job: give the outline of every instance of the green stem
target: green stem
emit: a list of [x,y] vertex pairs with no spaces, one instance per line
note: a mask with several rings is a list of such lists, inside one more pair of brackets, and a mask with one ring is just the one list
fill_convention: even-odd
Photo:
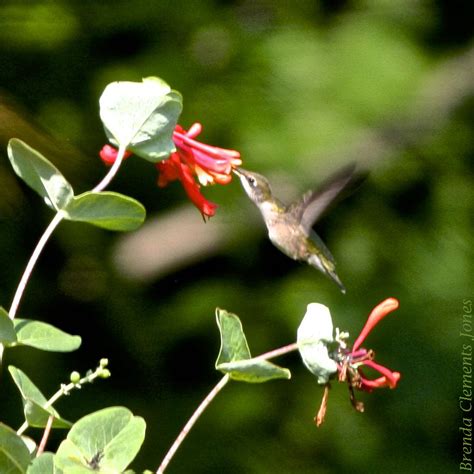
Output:
[[[39,257],[47,242],[56,228],[66,215],[64,211],[59,210],[54,217],[39,240],[29,260],[16,291],[9,311],[9,317],[12,321],[15,317],[27,284]],[[124,147],[120,147],[118,151],[117,157],[113,165],[105,176],[93,189],[94,192],[101,192],[108,186],[114,177],[116,175],[121,164],[126,150]],[[4,346],[0,344],[0,365],[2,360],[4,350]]]
[[280,348],[267,352],[256,357],[254,359],[266,360],[281,356],[290,352],[292,352],[298,349],[299,345],[296,341],[293,343],[289,344]]
[[181,431],[171,447],[165,456],[161,464],[155,474],[163,474],[167,466],[197,420],[204,411],[216,396],[228,382],[231,379],[227,373],[211,391],[201,403]]
[[117,173],[120,166],[123,160],[126,149],[125,147],[121,146],[118,150],[117,156],[112,166],[109,171],[99,184],[94,187],[92,191],[95,192],[100,192],[104,190],[110,183]]
[[[215,397],[230,380],[229,374],[226,374],[211,391],[201,403],[186,424],[182,430],[165,456],[161,464],[155,474],[163,474],[167,466],[195,423],[204,411],[209,405]],[[288,353],[297,350],[299,346],[297,342],[285,346],[265,353],[253,358],[254,359],[266,360],[280,356]]]
[[[61,388],[41,407],[46,410],[54,404],[58,399],[64,395],[68,395],[73,389],[78,389],[82,387],[85,383],[92,383],[96,378],[100,377],[104,377],[105,366],[101,365],[96,368],[94,372],[88,374],[75,383],[71,382],[66,385],[61,385]],[[26,420],[17,431],[17,435],[22,435],[26,430],[29,426]],[[110,372],[107,371],[105,377],[110,376]]]
[[65,216],[64,212],[60,210],[54,217],[39,240],[29,260],[18,286],[9,311],[9,316],[12,321],[15,318],[20,302],[29,279],[36,263],[44,247],[55,229]]
[[43,436],[37,450],[36,457],[38,457],[43,453],[47,443],[54,419],[54,415],[50,415],[47,422]]

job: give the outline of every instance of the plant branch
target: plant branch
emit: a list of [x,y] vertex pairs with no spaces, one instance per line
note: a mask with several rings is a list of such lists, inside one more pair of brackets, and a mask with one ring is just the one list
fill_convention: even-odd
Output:
[[[37,244],[29,260],[16,290],[9,312],[9,317],[12,321],[15,317],[25,289],[40,255],[49,239],[56,228],[66,215],[63,210],[59,210],[54,217],[44,232]],[[94,192],[101,192],[108,186],[117,173],[123,159],[126,150],[124,147],[120,147],[118,151],[117,158],[108,172],[105,176],[93,189]],[[4,346],[0,344],[0,365],[2,360],[4,350]]]
[[181,431],[171,447],[165,456],[156,473],[157,474],[163,474],[167,466],[195,423],[204,411],[216,396],[228,382],[231,379],[227,373],[209,393],[196,410]]
[[[99,365],[94,372],[90,371],[83,377],[79,379],[79,374],[76,374],[79,380],[72,382],[72,381],[68,384],[61,384],[60,388],[42,407],[43,409],[47,409],[53,405],[58,399],[64,395],[68,395],[74,389],[80,389],[84,384],[93,382],[97,378],[107,378],[111,376],[110,371],[106,368],[108,364],[108,359],[101,359]],[[29,425],[26,420],[17,431],[17,435],[21,435],[25,432]],[[48,420],[48,424],[51,417],[54,420],[55,415],[52,413]]]
[[[157,474],[163,474],[166,468],[176,452],[192,428],[195,423],[204,411],[209,405],[215,397],[227,383],[230,379],[229,374],[226,374],[204,399],[188,421],[182,430],[165,456],[156,473]],[[288,353],[298,349],[298,343],[295,342],[277,349],[264,353],[252,359],[268,360]]]
[[119,147],[117,156],[112,166],[109,171],[102,180],[102,181],[95,186],[92,191],[95,192],[100,192],[104,190],[110,183],[117,173],[120,166],[123,160],[124,155],[126,151],[126,148],[122,146]]
[[297,342],[296,342],[289,344],[280,348],[270,351],[255,357],[252,359],[266,360],[278,357],[294,351],[299,349],[298,348],[299,346]]
[[54,419],[54,415],[51,415],[48,419],[40,444],[37,450],[36,457],[40,456],[43,452],[45,448],[47,441],[49,437]]
[[20,302],[29,279],[36,263],[44,247],[55,229],[65,216],[63,211],[59,210],[46,229],[38,242],[29,260],[18,286],[9,311],[9,316],[12,321],[15,318]]

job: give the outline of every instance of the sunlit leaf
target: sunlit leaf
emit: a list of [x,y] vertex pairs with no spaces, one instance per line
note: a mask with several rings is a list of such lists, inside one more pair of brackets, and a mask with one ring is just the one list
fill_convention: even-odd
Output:
[[21,435],[23,441],[27,447],[30,453],[31,454],[32,454],[36,451],[37,447],[37,443],[30,437],[25,435]]
[[0,472],[7,474],[22,474],[27,472],[27,468],[30,461],[31,457],[27,447],[20,436],[12,429],[4,424],[0,423]]
[[242,326],[240,319],[234,314],[230,313],[223,309],[217,308],[216,311],[216,318],[218,327],[220,332],[221,344],[219,354],[216,363],[216,368],[223,363],[225,363],[252,358]]
[[54,460],[55,468],[67,472],[81,473],[90,471],[106,473],[121,472],[130,464],[137,454],[144,439],[146,426],[144,420],[140,417],[135,416],[127,409],[123,407],[110,407],[91,414],[84,417],[75,423],[69,432],[66,439],[60,445]]
[[81,344],[81,337],[76,335],[71,335],[47,323],[37,321],[22,319],[17,319],[13,321],[17,337],[17,345],[31,346],[45,351],[68,352],[76,350]]
[[148,77],[139,82],[113,82],[106,87],[100,99],[100,116],[104,125],[107,136],[114,145],[125,148],[150,161],[155,162],[167,157],[175,148],[171,137],[182,109],[182,98],[179,93],[171,89],[167,83],[156,77]]
[[45,427],[49,417],[53,414],[54,418],[52,426],[55,428],[69,428],[72,424],[66,420],[62,419],[57,411],[51,407],[46,407],[47,401],[43,394],[29,378],[26,374],[19,369],[13,366],[9,366],[8,369],[22,396],[25,418],[29,426],[40,427]]
[[228,373],[231,379],[244,382],[253,383],[260,383],[275,379],[291,379],[291,374],[289,370],[278,366],[268,361],[255,358],[255,359],[242,360],[226,363],[219,364],[216,368],[224,373]]
[[215,365],[216,369],[230,376],[232,380],[254,383],[264,382],[273,379],[282,378],[289,379],[291,376],[290,371],[265,360],[256,358],[251,359],[251,355],[240,319],[235,315],[219,308],[216,309],[216,318],[221,337],[221,345],[219,354]]
[[54,454],[50,452],[43,452],[40,456],[35,458],[28,468],[27,474],[54,474]]
[[38,152],[19,139],[13,138],[8,142],[8,156],[16,174],[22,179],[45,200],[46,204],[56,210],[64,208],[73,197],[73,189],[69,183],[57,168]]
[[73,198],[65,209],[66,214],[65,218],[69,220],[89,223],[105,229],[117,231],[130,231],[139,227],[144,221],[146,214],[145,207],[133,198],[114,192],[87,192]]
[[17,338],[13,322],[10,318],[6,310],[2,307],[0,307],[0,343],[7,345],[17,342]]

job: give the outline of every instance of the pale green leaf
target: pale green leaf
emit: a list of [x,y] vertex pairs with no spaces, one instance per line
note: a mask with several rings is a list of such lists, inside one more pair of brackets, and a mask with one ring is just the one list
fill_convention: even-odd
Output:
[[216,311],[216,318],[218,327],[220,332],[221,344],[219,354],[216,363],[216,368],[223,363],[232,362],[237,360],[250,359],[251,356],[247,341],[239,318],[234,314],[230,313],[223,309],[217,308]]
[[7,346],[16,342],[17,338],[13,322],[10,318],[6,310],[2,307],[0,307],[0,343]]
[[217,370],[229,375],[232,380],[242,381],[252,383],[259,383],[274,379],[280,378],[289,379],[291,375],[289,370],[280,367],[263,359],[252,358],[240,319],[235,315],[219,308],[216,308],[216,318],[220,333],[221,339],[221,345],[219,354],[215,365]]
[[219,364],[216,368],[222,372],[229,374],[230,378],[237,381],[252,383],[260,383],[275,379],[291,379],[291,374],[289,370],[276,365],[266,360],[255,358],[254,359],[242,360],[226,363]]
[[49,417],[54,415],[53,428],[67,428],[71,426],[71,423],[61,418],[58,412],[52,406],[46,407],[47,401],[43,394],[29,378],[26,374],[19,369],[13,366],[9,366],[8,369],[22,396],[25,418],[29,426],[40,427],[45,427]]
[[69,183],[57,168],[38,152],[19,139],[13,138],[8,142],[8,156],[16,174],[22,179],[45,200],[46,204],[56,210],[64,208],[73,197],[73,189]]
[[22,474],[26,473],[31,458],[27,447],[20,436],[12,429],[4,424],[0,423],[0,472],[7,474]]
[[28,468],[27,474],[54,474],[54,454],[50,452],[43,452],[40,456],[35,458]]
[[56,469],[69,473],[78,473],[94,471],[103,473],[122,472],[133,461],[143,442],[145,434],[145,421],[140,417],[134,416],[129,410],[123,407],[110,407],[83,417],[75,423],[67,435],[67,439],[63,441],[59,447],[54,461]]
[[172,90],[167,83],[156,77],[148,77],[139,82],[115,82],[108,85],[105,89],[100,99],[100,116],[109,139],[114,145],[131,150],[138,155],[150,161],[155,162],[167,157],[176,148],[171,137],[182,109],[182,96],[177,92]]
[[17,345],[29,346],[46,351],[65,352],[75,351],[81,344],[81,337],[76,335],[71,335],[47,323],[37,321],[22,319],[15,319],[14,324],[17,336]]
[[64,210],[66,214],[65,218],[69,220],[89,223],[105,229],[117,231],[130,231],[139,227],[144,221],[146,214],[145,207],[133,198],[114,192],[94,192],[90,191],[82,194],[73,198]]

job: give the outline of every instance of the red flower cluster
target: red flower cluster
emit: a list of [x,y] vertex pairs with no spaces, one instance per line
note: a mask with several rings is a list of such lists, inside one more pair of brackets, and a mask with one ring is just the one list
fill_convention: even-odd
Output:
[[[157,185],[164,187],[171,181],[180,180],[188,196],[193,203],[201,212],[204,218],[214,216],[217,205],[204,198],[200,191],[200,184],[204,186],[215,183],[226,184],[232,180],[232,168],[241,165],[240,152],[233,150],[228,150],[204,144],[195,140],[202,130],[201,124],[195,122],[187,132],[180,125],[176,126],[173,136],[177,151],[171,154],[169,158],[156,164],[160,174]],[[199,184],[195,181],[194,176],[198,178]]]
[[[231,173],[233,168],[241,165],[240,152],[233,150],[228,150],[204,144],[194,139],[202,132],[202,125],[195,122],[188,131],[177,125],[173,134],[173,140],[176,147],[176,152],[171,153],[168,158],[156,164],[159,173],[158,186],[163,188],[170,182],[176,180],[181,181],[185,191],[193,204],[199,209],[204,218],[214,216],[217,205],[207,200],[200,192],[200,185],[219,184],[228,184],[232,179]],[[109,145],[105,145],[99,155],[105,163],[110,165],[116,160],[117,150]],[[132,154],[128,152],[124,159]]]

